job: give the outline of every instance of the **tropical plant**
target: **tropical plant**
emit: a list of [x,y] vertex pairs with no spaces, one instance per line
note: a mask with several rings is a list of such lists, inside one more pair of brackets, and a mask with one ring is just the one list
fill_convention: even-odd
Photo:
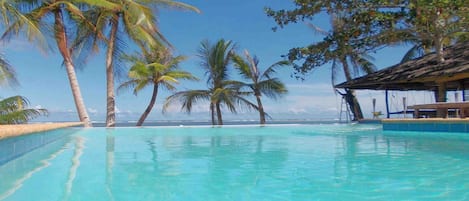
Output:
[[17,85],[18,83],[17,79],[16,78],[15,72],[13,68],[5,58],[3,58],[0,54],[0,86],[9,85]]
[[[59,0],[46,0],[42,1],[18,1],[24,3],[26,7],[30,8],[30,12],[25,15],[35,23],[33,24],[48,23],[52,23],[53,30],[49,31],[52,33],[58,49],[64,60],[63,63],[65,67],[71,88],[78,114],[80,121],[83,122],[85,127],[90,127],[92,125],[83,100],[76,75],[74,61],[73,63],[69,37],[70,39],[75,32],[69,30],[73,28],[80,29],[79,25],[93,26],[89,22],[83,15],[81,8],[97,6],[111,6],[105,2],[107,1],[85,0],[71,0],[67,1]],[[8,31],[7,35],[22,27],[22,21],[13,22]],[[41,28],[47,28],[44,24]],[[52,20],[48,17],[52,16]]]
[[248,88],[251,93],[255,96],[260,117],[260,124],[265,124],[266,120],[266,114],[261,100],[261,96],[264,95],[270,98],[275,99],[287,93],[287,90],[285,86],[279,79],[271,76],[276,72],[275,68],[282,66],[285,66],[291,64],[287,61],[281,61],[274,64],[270,66],[263,71],[258,68],[259,61],[257,57],[251,57],[247,49],[244,53],[245,59],[238,55],[233,55],[233,60],[236,67],[244,78],[252,81],[252,83],[242,83],[243,86]]
[[[307,23],[314,31],[324,35],[324,40],[304,47],[291,48],[287,56],[288,60],[294,64],[295,76],[302,79],[304,75],[317,68],[329,63],[331,64],[331,81],[334,86],[338,71],[343,70],[345,80],[350,81],[361,73],[368,73],[373,72],[376,68],[371,61],[373,59],[367,53],[380,45],[381,36],[376,33],[383,29],[387,29],[389,25],[382,22],[391,17],[385,14],[380,15],[380,20],[368,19],[371,17],[365,16],[361,16],[360,1],[350,4],[338,1],[317,1],[307,5],[296,2],[297,8],[291,11],[280,10],[280,11],[267,10],[268,15],[274,17],[280,27],[292,22],[297,22],[297,19],[309,19],[325,11],[331,18],[331,29],[328,31],[321,30],[311,23]],[[354,91],[347,89],[345,93],[341,93],[345,97],[350,108],[354,116],[354,120],[364,119],[361,108],[355,96]],[[371,25],[384,23],[385,25],[377,29]],[[374,38],[379,38],[374,41],[368,40],[361,40],[365,37]],[[352,21],[356,18],[361,19],[361,21]],[[364,22],[370,22],[369,24]]]
[[0,100],[0,124],[17,124],[26,123],[30,120],[39,116],[48,114],[47,110],[43,109],[34,109],[28,108],[29,102],[25,97],[19,96],[13,96]]
[[417,58],[431,52],[436,52],[438,58],[438,62],[444,61],[443,52],[444,47],[459,42],[468,41],[469,37],[469,19],[467,1],[461,0],[448,1],[434,0],[427,1],[417,0],[416,1],[410,2],[406,5],[407,14],[404,19],[405,23],[405,26],[394,31],[401,36],[399,41],[412,44],[412,46],[404,56],[402,62]]
[[164,105],[164,112],[172,103],[176,101],[182,102],[181,109],[189,113],[191,112],[193,104],[194,104],[200,101],[209,101],[212,125],[223,125],[222,114],[222,106],[227,107],[231,112],[236,113],[238,106],[246,106],[247,109],[258,109],[256,105],[252,103],[246,98],[249,93],[243,92],[240,91],[240,82],[232,80],[229,80],[228,71],[228,67],[232,60],[234,53],[234,45],[231,41],[227,41],[221,39],[212,45],[208,40],[202,41],[199,51],[199,56],[201,59],[201,66],[205,71],[208,78],[207,80],[208,88],[207,90],[191,90],[178,92],[168,97]]
[[[111,127],[115,126],[115,105],[114,80],[116,57],[122,54],[125,45],[124,38],[128,38],[142,48],[149,48],[152,46],[160,46],[164,43],[169,44],[158,29],[156,21],[156,5],[160,5],[175,8],[191,10],[199,12],[197,8],[183,3],[170,0],[143,1],[135,0],[106,0],[115,5],[111,7],[97,7],[86,12],[87,18],[92,20],[97,29],[81,29],[79,35],[76,47],[81,48],[88,47],[82,43],[89,43],[96,49],[99,40],[103,40],[107,49],[106,54],[106,95],[107,99],[106,126]],[[99,37],[99,34],[105,35],[105,38]]]
[[1,37],[1,40],[7,40],[11,38],[11,36],[20,34],[21,33],[25,35],[31,41],[35,41],[42,48],[46,48],[47,44],[46,40],[41,30],[41,26],[38,20],[34,18],[29,14],[27,12],[34,8],[34,1],[20,0],[12,1],[14,0],[4,0],[0,2],[0,22],[5,26],[4,32]]
[[129,71],[128,76],[130,80],[123,83],[118,87],[118,90],[132,88],[135,95],[147,86],[153,86],[151,99],[149,104],[139,119],[136,126],[141,126],[150,113],[156,102],[159,88],[161,87],[170,91],[174,91],[176,89],[175,84],[179,84],[179,80],[196,80],[198,79],[188,72],[179,69],[179,65],[181,61],[185,60],[185,57],[181,56],[173,57],[170,50],[167,48],[155,48],[150,51],[143,51],[143,55],[136,55],[124,56],[125,60],[131,62],[132,66]]

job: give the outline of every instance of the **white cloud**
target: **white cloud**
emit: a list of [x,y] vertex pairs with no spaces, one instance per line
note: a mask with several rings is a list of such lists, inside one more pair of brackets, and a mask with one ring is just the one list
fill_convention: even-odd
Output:
[[88,108],[88,110],[89,112],[94,114],[98,113],[98,110],[93,108]]
[[[207,102],[202,101],[202,102],[195,104],[192,105],[191,113],[208,112],[209,112],[209,103]],[[177,102],[176,102],[172,104],[166,109],[166,113],[176,113],[181,112],[181,103]],[[157,104],[159,105],[155,105],[156,108],[162,108],[162,104]]]
[[43,109],[42,105],[37,105],[33,108],[38,109]]
[[333,92],[332,86],[331,84],[323,83],[319,83],[315,84],[287,84],[287,89],[300,90],[311,90],[317,92],[315,91],[328,92]]

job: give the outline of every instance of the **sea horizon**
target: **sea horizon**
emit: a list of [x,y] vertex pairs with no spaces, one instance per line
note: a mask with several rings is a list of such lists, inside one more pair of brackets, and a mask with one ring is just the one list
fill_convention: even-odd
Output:
[[[210,120],[154,120],[150,121],[146,121],[143,125],[148,127],[155,126],[210,126],[212,125]],[[326,124],[343,123],[347,123],[346,121],[337,119],[281,119],[277,120],[268,120],[265,125],[270,125],[283,124],[281,125],[290,124]],[[244,120],[224,120],[224,125],[259,125],[259,120],[251,119]],[[115,127],[135,127],[137,121],[133,120],[123,120],[121,121],[117,121]],[[106,121],[92,121],[93,127],[106,127]],[[62,123],[67,121],[31,121],[31,123]]]

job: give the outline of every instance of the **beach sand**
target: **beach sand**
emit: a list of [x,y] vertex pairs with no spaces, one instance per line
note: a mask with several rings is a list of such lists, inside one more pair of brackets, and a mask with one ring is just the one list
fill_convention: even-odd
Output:
[[84,124],[81,122],[67,122],[65,123],[56,123],[34,124],[29,124],[7,125],[0,125],[0,139],[16,136],[28,134],[32,133],[46,131],[61,128],[76,126],[80,126]]

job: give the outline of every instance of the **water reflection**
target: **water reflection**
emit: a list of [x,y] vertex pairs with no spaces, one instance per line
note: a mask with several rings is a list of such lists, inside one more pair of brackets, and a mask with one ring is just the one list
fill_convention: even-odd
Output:
[[[421,136],[406,136],[366,134],[367,133],[334,136],[313,135],[307,136],[197,136],[145,136],[138,139],[127,139],[125,135],[115,143],[111,143],[116,155],[114,169],[108,172],[114,180],[107,181],[115,188],[126,186],[126,191],[144,195],[152,199],[171,199],[176,197],[182,199],[193,199],[194,194],[185,193],[187,189],[208,196],[226,194],[237,199],[243,199],[243,192],[255,192],[261,189],[265,191],[274,190],[283,184],[293,192],[303,194],[313,187],[326,191],[339,187],[352,189],[371,185],[381,190],[385,189],[386,180],[416,189],[418,185],[410,181],[413,175],[418,177],[431,172],[432,168],[439,168],[438,162],[429,162],[436,152],[446,158],[463,158],[468,164],[469,142],[456,139],[444,140]],[[125,193],[115,193],[116,199],[129,199]],[[132,140],[133,148],[129,150],[126,144]],[[296,185],[307,185],[297,189]],[[440,146],[446,151],[438,151]],[[423,181],[432,177],[422,177]]]
[[23,186],[24,183],[30,179],[36,174],[40,172],[51,165],[51,161],[52,161],[62,154],[67,148],[72,145],[69,137],[63,137],[47,145],[30,153],[26,154],[21,157],[11,161],[5,164],[0,166],[0,173],[1,177],[0,188],[0,200],[4,200],[12,195]]
[[114,156],[115,146],[115,137],[113,134],[112,130],[107,130],[106,133],[106,161],[105,165],[106,173],[106,182],[105,180],[107,196],[108,195],[110,199],[110,200],[114,200],[113,192],[112,188],[113,178]]
[[[117,129],[110,129],[100,133],[78,134],[41,148],[39,153],[34,156],[42,161],[32,163],[27,159],[28,155],[0,167],[0,200],[7,198],[14,200],[13,196],[31,176],[38,180],[45,180],[37,173],[50,166],[51,161],[61,156],[61,160],[55,160],[56,169],[64,172],[54,172],[54,178],[63,182],[58,197],[64,200],[274,200],[310,200],[314,198],[329,200],[343,199],[347,197],[392,198],[414,197],[413,193],[421,195],[442,194],[443,189],[449,189],[447,193],[456,193],[469,182],[460,178],[469,178],[469,137],[458,135],[443,136],[438,134],[384,133],[374,130],[357,132],[356,130],[342,131],[338,134],[322,133],[312,129],[291,133],[269,135],[281,129],[264,127],[260,134],[252,135],[241,135],[242,131],[231,130],[229,134],[209,133],[223,131],[223,129],[202,129],[205,135],[190,134],[174,134],[175,130],[167,130],[135,129],[130,132]],[[82,190],[90,187],[94,189],[93,194]],[[401,191],[403,197],[396,197],[395,191]]]

